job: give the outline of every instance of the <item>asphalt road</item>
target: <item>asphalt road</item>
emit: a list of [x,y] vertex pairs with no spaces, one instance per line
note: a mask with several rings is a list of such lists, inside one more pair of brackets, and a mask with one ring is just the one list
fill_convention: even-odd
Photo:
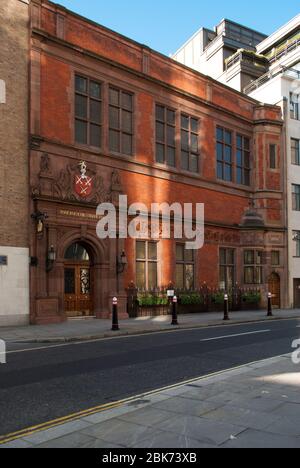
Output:
[[300,337],[300,320],[285,320],[280,321],[192,330],[184,330],[132,337],[109,339],[87,343],[49,345],[9,344],[6,366],[0,364],[0,435],[5,435],[9,433],[96,406],[129,397],[218,371],[291,352],[292,341]]

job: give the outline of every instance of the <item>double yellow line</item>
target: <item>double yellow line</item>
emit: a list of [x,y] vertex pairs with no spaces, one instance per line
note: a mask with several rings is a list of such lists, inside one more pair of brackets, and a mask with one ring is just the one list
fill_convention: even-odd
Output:
[[0,445],[2,445],[23,437],[29,436],[35,433],[56,427],[94,414],[110,410],[121,406],[124,402],[117,402],[99,406],[83,411],[71,414],[67,416],[52,420],[45,423],[34,426],[15,432],[8,434],[4,436],[0,437]]
[[[94,414],[103,412],[117,408],[129,403],[133,403],[159,393],[203,380],[220,375],[228,373],[232,371],[244,368],[262,362],[263,361],[255,361],[249,363],[221,371],[213,373],[200,377],[195,378],[179,383],[133,397],[102,405],[79,412],[34,426],[15,432],[0,437],[0,446],[21,438],[30,436],[38,432],[53,428]],[[280,357],[284,357],[286,355],[281,355],[279,356],[275,356],[271,358],[263,360],[266,363]]]

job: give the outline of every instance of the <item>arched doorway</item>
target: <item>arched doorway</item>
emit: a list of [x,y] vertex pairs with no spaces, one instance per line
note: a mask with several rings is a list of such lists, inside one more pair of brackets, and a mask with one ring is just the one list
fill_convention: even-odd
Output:
[[93,303],[92,299],[93,279],[92,258],[92,254],[88,246],[80,242],[76,242],[69,246],[65,252],[64,261],[64,306],[67,317],[87,317],[93,315]]
[[281,306],[281,289],[280,276],[276,273],[272,273],[270,277],[269,276],[268,284],[269,292],[271,292],[273,297],[272,296],[272,301],[273,307],[278,308],[282,307]]

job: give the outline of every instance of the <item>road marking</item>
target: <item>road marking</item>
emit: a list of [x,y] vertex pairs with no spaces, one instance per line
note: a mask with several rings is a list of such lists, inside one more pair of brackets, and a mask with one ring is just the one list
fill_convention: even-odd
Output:
[[221,371],[212,373],[175,384],[133,397],[102,405],[79,412],[41,424],[20,430],[6,435],[0,436],[0,446],[18,439],[55,427],[98,413],[110,410],[124,405],[130,403],[170,390],[174,389],[203,380],[228,373],[232,371],[245,368],[245,367],[254,365],[258,363],[272,361],[277,358],[284,357],[287,355],[281,355],[266,359],[255,361]]
[[[85,340],[79,341],[73,341],[62,343],[45,345],[40,347],[24,349],[7,351],[6,355],[7,354],[16,354],[24,352],[30,352],[49,349],[62,347],[88,344],[95,343],[102,341],[111,341],[109,340],[136,338],[147,336],[163,334],[170,334],[178,332],[190,332],[211,329],[215,329],[224,328],[224,326],[237,327],[256,325],[266,322],[266,320],[258,320],[258,321],[239,323],[231,323],[220,325],[208,325],[204,327],[197,327],[183,328],[167,330],[150,331],[145,333],[139,334],[132,334],[97,338],[93,338]],[[273,319],[274,323],[277,321],[291,321],[296,319],[294,318],[281,318],[276,320]],[[27,344],[23,342],[11,342],[7,344]],[[296,328],[300,328],[300,324],[299,326]]]
[[[55,348],[62,347],[79,344],[95,342],[93,341],[85,341],[87,342],[77,343],[66,343],[54,345],[45,346],[41,347],[31,348],[16,350],[7,351],[6,354],[16,354],[25,352],[29,352],[42,350]],[[10,344],[14,344],[16,343],[12,343]]]
[[267,333],[271,332],[271,330],[263,330],[259,331],[256,331],[244,333],[231,335],[227,335],[223,336],[210,338],[200,340],[202,341],[200,342],[205,342],[230,338],[243,336],[250,335],[258,334]]

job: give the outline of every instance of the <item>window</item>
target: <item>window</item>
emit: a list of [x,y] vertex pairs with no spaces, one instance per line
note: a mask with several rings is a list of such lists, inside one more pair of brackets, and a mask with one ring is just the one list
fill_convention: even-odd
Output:
[[296,165],[300,165],[300,151],[299,140],[297,139],[291,139],[291,152],[292,164]]
[[231,182],[233,180],[232,157],[232,132],[217,126],[217,175],[218,179]]
[[132,94],[110,87],[109,90],[109,150],[113,152],[131,156],[133,153],[133,98]]
[[143,241],[136,241],[136,281],[138,289],[155,289],[158,285],[158,277],[157,272],[158,266],[157,243],[153,242]]
[[293,252],[293,256],[296,257],[300,258],[300,231],[293,231],[293,237],[294,245]]
[[292,209],[295,211],[300,211],[300,185],[292,185]]
[[272,266],[280,266],[280,252],[278,251],[272,251],[271,254],[271,262]]
[[299,95],[291,92],[290,95],[290,115],[291,119],[295,120],[299,120],[300,119],[299,106]]
[[276,169],[277,167],[277,145],[273,144],[270,144],[269,149],[270,165],[270,169]]
[[176,167],[176,144],[175,140],[176,126],[176,116],[175,111],[159,105],[157,105],[156,108],[156,161],[162,164],[166,164],[172,167]]
[[199,134],[198,136],[199,128],[199,120],[186,115],[181,114],[181,169],[192,172],[197,173],[199,172]]
[[237,134],[237,141],[236,164],[236,182],[239,184],[249,186],[250,184],[250,142],[249,138]]
[[251,250],[244,251],[244,280],[245,284],[262,284],[263,280],[263,252]]
[[235,250],[231,249],[221,248],[220,251],[219,261],[220,283],[220,289],[228,291],[234,286],[235,282]]
[[190,290],[194,289],[195,262],[195,257],[194,250],[187,250],[184,244],[176,244],[176,288]]
[[93,80],[79,76],[75,76],[75,139],[77,143],[88,145],[99,148],[101,147],[102,119],[102,89],[101,84]]

